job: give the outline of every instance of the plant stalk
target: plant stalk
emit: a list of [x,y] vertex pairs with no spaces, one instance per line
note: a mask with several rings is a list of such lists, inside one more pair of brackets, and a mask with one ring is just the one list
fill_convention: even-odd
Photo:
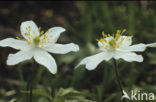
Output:
[[32,69],[31,76],[30,91],[30,99],[29,97],[30,101],[28,102],[33,102],[33,91],[32,93],[33,87],[34,75],[34,70],[36,69],[37,65],[34,59],[34,63],[32,64],[34,64]]
[[[116,60],[114,59],[113,58],[115,70],[116,76],[117,81],[122,95],[124,95],[123,90],[121,83],[120,77],[119,76],[118,65]],[[123,102],[126,102],[125,98],[124,100],[123,98]]]

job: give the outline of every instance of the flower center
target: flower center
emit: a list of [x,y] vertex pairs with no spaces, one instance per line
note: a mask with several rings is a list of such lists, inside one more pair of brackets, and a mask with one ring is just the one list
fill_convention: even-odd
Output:
[[33,43],[37,48],[39,46],[40,40],[40,36],[38,36],[33,39]]
[[[52,43],[52,44],[57,42],[55,41],[50,41],[50,39],[54,36],[52,35],[47,35],[46,33],[50,33],[54,31],[50,30],[49,29],[45,34],[43,30],[42,31],[40,26],[38,29],[38,30],[40,34],[37,36],[35,36],[35,33],[37,32],[33,31],[32,30],[30,26],[29,25],[26,29],[27,31],[24,35],[28,38],[23,39],[26,40],[28,45],[29,45],[33,44],[35,47],[39,47],[43,48],[44,47],[44,43]],[[18,37],[16,37],[16,39],[21,39]],[[34,34],[30,34],[30,32],[34,32],[32,33]]]
[[115,33],[115,37],[113,33],[112,36],[110,34],[106,34],[103,32],[102,31],[103,38],[99,39],[95,39],[103,45],[101,47],[105,48],[107,50],[113,50],[113,51],[120,47],[123,43],[124,40],[130,40],[130,38],[128,37],[124,37],[120,35],[126,31],[126,29],[124,29],[121,33],[121,30],[117,30],[116,35]]

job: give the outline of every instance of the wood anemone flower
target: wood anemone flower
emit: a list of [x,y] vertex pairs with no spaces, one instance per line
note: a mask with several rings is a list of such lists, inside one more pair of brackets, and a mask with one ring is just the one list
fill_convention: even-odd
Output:
[[5,39],[0,41],[0,46],[5,47],[11,47],[20,51],[14,54],[9,54],[7,61],[7,64],[10,65],[15,65],[23,61],[31,59],[33,57],[36,62],[46,67],[51,73],[55,74],[57,71],[57,66],[55,60],[48,52],[58,54],[65,54],[72,51],[76,52],[79,51],[79,46],[73,43],[65,44],[60,44],[56,43],[56,42],[59,37],[61,33],[65,31],[65,29],[61,27],[56,27],[50,28],[47,32],[41,31],[41,29],[37,27],[37,25],[32,21],[26,21],[22,23],[20,29],[21,29],[21,33],[24,38],[25,39],[21,39],[7,38]]
[[98,65],[100,63],[105,60],[106,61],[107,61],[113,58],[116,60],[120,59],[120,58],[128,62],[136,61],[137,62],[143,62],[143,58],[142,55],[138,55],[134,52],[143,52],[148,47],[156,47],[156,43],[146,44],[141,43],[139,44],[131,45],[132,43],[132,36],[126,36],[122,35],[126,30],[124,29],[123,31],[119,30],[117,30],[116,35],[112,34],[112,36],[109,34],[104,34],[104,32],[102,33],[103,37],[101,39],[97,39],[99,48],[101,52],[92,56],[87,57],[82,60],[76,67],[76,68],[80,65],[86,65],[86,67],[88,70],[92,70],[96,68]]

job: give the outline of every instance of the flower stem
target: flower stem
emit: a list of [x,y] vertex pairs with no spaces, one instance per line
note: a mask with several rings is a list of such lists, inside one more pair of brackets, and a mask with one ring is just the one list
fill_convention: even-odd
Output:
[[[123,90],[121,83],[120,76],[119,78],[118,66],[117,61],[114,59],[113,58],[115,70],[117,82],[118,82],[120,90],[122,95],[124,95]],[[126,102],[125,98],[124,100],[123,98],[123,102]]]
[[34,75],[34,70],[36,67],[37,66],[35,61],[34,59],[34,63],[31,74],[31,78],[30,89],[30,99],[29,97],[30,101],[28,102],[33,102],[33,92],[32,94],[33,87]]

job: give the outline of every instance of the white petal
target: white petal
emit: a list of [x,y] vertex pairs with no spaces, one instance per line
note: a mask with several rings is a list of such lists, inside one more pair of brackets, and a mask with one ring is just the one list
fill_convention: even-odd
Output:
[[127,50],[132,51],[140,52],[145,51],[145,50],[147,46],[145,44],[139,43],[141,44],[137,44],[130,46],[129,46]]
[[119,47],[123,48],[121,47],[126,47],[132,44],[132,36],[120,36],[120,37],[117,42],[120,43],[121,39],[124,38],[124,39],[121,46]]
[[141,44],[136,44],[134,45],[121,48],[117,49],[118,51],[127,52],[133,51],[137,52],[141,52],[145,51],[145,50],[147,46],[147,45],[140,43]]
[[65,54],[72,51],[75,52],[79,51],[79,46],[78,45],[73,43],[68,43],[70,44],[56,44],[48,46],[43,48],[44,49],[49,52],[59,54]]
[[33,57],[34,51],[33,50],[29,50],[27,51],[20,51],[15,54],[9,54],[7,61],[7,64],[10,65],[15,65],[21,62],[32,58]]
[[35,61],[44,66],[52,73],[55,74],[57,71],[57,66],[55,60],[49,53],[45,51],[40,49],[41,50],[37,50],[35,53],[34,57]]
[[99,64],[104,60],[108,61],[109,60],[113,57],[106,52],[101,52],[101,53],[91,56],[85,58],[80,62],[81,63],[76,66],[77,67],[84,64],[85,66],[86,64],[86,69],[91,70],[95,69],[98,65]]
[[[56,42],[59,37],[61,33],[65,31],[65,29],[61,27],[52,27],[54,28],[50,28],[45,34],[47,37],[48,39],[49,37],[49,41],[52,42]],[[43,36],[42,34],[41,39],[43,39],[44,35]]]
[[156,47],[156,43],[149,43],[151,44],[147,44],[146,46],[151,47]]
[[113,38],[112,36],[110,37],[103,38],[107,41],[107,43],[105,42],[102,43],[101,41],[98,41],[98,45],[101,51],[108,51],[103,47],[106,47],[106,45],[109,49],[110,46],[108,42]]
[[128,62],[133,62],[134,61],[139,62],[143,62],[143,58],[142,55],[137,55],[136,53],[130,52],[116,52],[114,56],[115,59],[117,60],[121,58],[122,59],[123,59]]
[[23,40],[19,40],[11,38],[7,38],[5,39],[0,41],[0,46],[5,47],[11,47],[15,49],[24,50],[26,50],[32,46],[29,46],[27,43],[27,42]]
[[106,49],[102,46],[106,45],[104,46],[108,45],[107,46],[109,45],[105,43],[104,45],[99,41],[98,40],[98,45],[100,50],[102,51],[106,51]]
[[[22,23],[20,28],[21,30],[21,32],[23,36],[25,39],[29,39],[29,36],[24,35],[27,33],[30,34],[30,38],[32,39],[32,38],[40,35],[39,29],[38,28],[36,24],[32,21],[26,21]],[[29,29],[30,27],[30,31],[29,33]]]

